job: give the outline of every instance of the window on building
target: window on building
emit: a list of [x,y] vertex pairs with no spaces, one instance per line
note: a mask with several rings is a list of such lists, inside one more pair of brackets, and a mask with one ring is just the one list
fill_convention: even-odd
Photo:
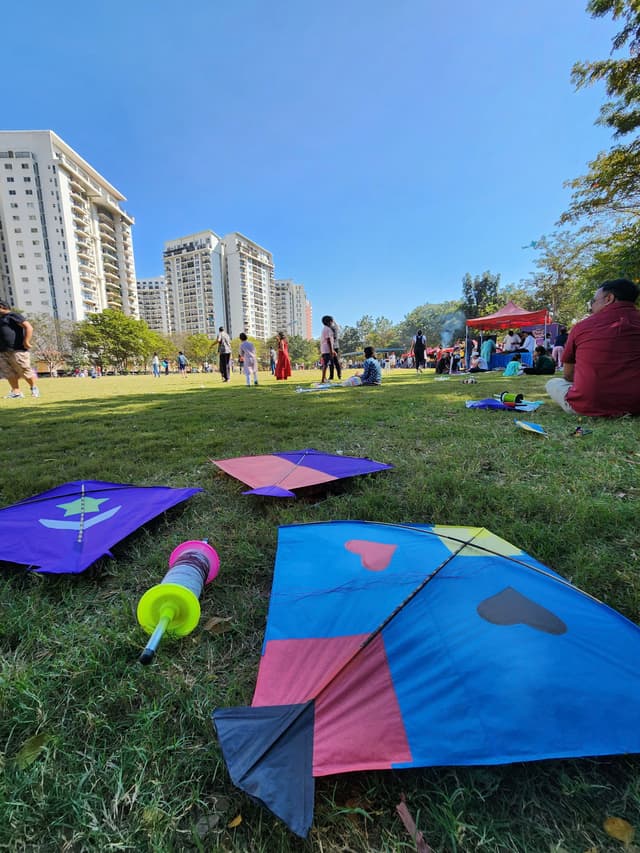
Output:
[[6,179],[7,183],[11,183],[15,182],[15,181],[14,177],[7,177]]
[[14,233],[22,233],[22,229],[19,227],[15,228],[14,229]]
[[29,164],[27,163],[22,163],[21,166],[22,169],[27,169],[29,168]]
[[23,178],[23,182],[27,183],[32,181],[30,176],[26,176],[24,177]]
[[9,204],[12,209],[14,209],[18,208],[18,204],[14,202],[13,202]]
[[36,226],[35,228],[31,228],[30,231],[32,233],[38,233],[38,229]]
[[12,164],[4,164],[4,169],[7,170],[12,170]]
[[28,189],[28,190],[25,191],[26,196],[27,195],[33,195],[33,190]]

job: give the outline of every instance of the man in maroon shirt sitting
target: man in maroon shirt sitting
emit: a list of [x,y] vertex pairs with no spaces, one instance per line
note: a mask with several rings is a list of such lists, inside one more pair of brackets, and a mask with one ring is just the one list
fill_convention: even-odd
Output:
[[615,417],[627,414],[640,415],[640,312],[634,307],[640,291],[634,283],[626,279],[604,281],[591,301],[591,315],[575,325],[569,335],[563,354],[564,378],[551,379],[546,386],[547,393],[568,413],[595,416]]

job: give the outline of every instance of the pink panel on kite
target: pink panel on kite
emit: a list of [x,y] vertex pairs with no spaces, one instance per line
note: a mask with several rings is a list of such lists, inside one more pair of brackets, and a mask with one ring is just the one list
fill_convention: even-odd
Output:
[[411,762],[412,758],[390,672],[382,638],[379,634],[367,647],[359,651],[368,634],[337,637],[290,640],[273,640],[268,642],[262,658],[252,705],[261,706],[302,703],[316,696],[313,774],[319,776],[353,770],[388,769],[395,763]]
[[312,698],[327,680],[334,675],[357,650],[366,639],[368,634],[328,638],[295,639],[289,640],[272,640],[268,642],[261,661],[252,706],[263,706],[300,703]]
[[315,713],[313,776],[320,776],[349,771],[376,769],[390,769],[395,762],[411,762],[412,758],[381,635],[377,635],[372,642],[355,657],[316,700]]
[[225,472],[247,484],[253,488],[275,484],[288,489],[298,488],[333,481],[337,479],[334,475],[295,464],[285,459],[270,455],[243,457],[225,460],[213,460],[215,464]]

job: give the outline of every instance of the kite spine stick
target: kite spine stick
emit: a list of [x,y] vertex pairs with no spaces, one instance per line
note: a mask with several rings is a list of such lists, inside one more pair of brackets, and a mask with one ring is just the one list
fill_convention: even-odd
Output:
[[451,554],[426,577],[394,610],[377,628],[373,630],[365,640],[355,649],[353,653],[334,673],[330,675],[314,694],[312,698],[316,700],[334,681],[359,653],[369,645],[410,601],[422,591],[436,576],[446,566],[466,547],[470,545],[478,534],[467,541],[457,540],[461,543],[459,548]]
[[79,522],[78,533],[76,541],[78,543],[82,543],[83,539],[84,530],[85,510],[85,483],[83,482],[81,486],[81,495],[80,499],[81,503],[81,509]]

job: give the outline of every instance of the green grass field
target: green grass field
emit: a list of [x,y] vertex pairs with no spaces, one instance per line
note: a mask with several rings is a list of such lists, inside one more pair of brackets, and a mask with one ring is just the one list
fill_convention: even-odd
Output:
[[[231,785],[212,730],[209,713],[215,707],[250,703],[256,676],[270,592],[278,524],[346,519],[486,526],[637,622],[640,618],[640,540],[638,529],[640,451],[638,419],[582,421],[592,434],[574,438],[575,421],[544,397],[544,378],[505,379],[489,374],[471,386],[399,370],[385,376],[383,386],[296,395],[295,386],[319,380],[319,372],[300,372],[283,384],[262,373],[260,387],[247,389],[238,373],[223,387],[218,375],[41,380],[41,399],[0,400],[2,507],[64,482],[83,478],[201,488],[203,492],[130,536],[107,558],[80,576],[42,576],[7,567],[0,571],[2,606],[0,625],[0,849],[12,851],[408,851],[416,848],[394,811],[402,796],[434,851],[581,853],[624,849],[602,829],[609,815],[640,824],[640,762],[632,757],[547,762],[500,767],[349,774],[317,780],[315,824],[307,841],[300,840]],[[394,464],[394,471],[349,481],[309,498],[281,502],[241,497],[242,484],[218,472],[209,459],[305,447],[370,457]],[[170,551],[184,539],[208,538],[221,555],[221,573],[204,595],[202,624],[187,638],[164,642],[153,665],[143,668],[136,661],[146,639],[134,616],[139,596],[163,577]],[[544,425],[548,439],[515,429],[511,412],[466,410],[463,401],[513,389],[547,402],[530,419]],[[229,620],[221,634],[203,629],[213,616]]]

